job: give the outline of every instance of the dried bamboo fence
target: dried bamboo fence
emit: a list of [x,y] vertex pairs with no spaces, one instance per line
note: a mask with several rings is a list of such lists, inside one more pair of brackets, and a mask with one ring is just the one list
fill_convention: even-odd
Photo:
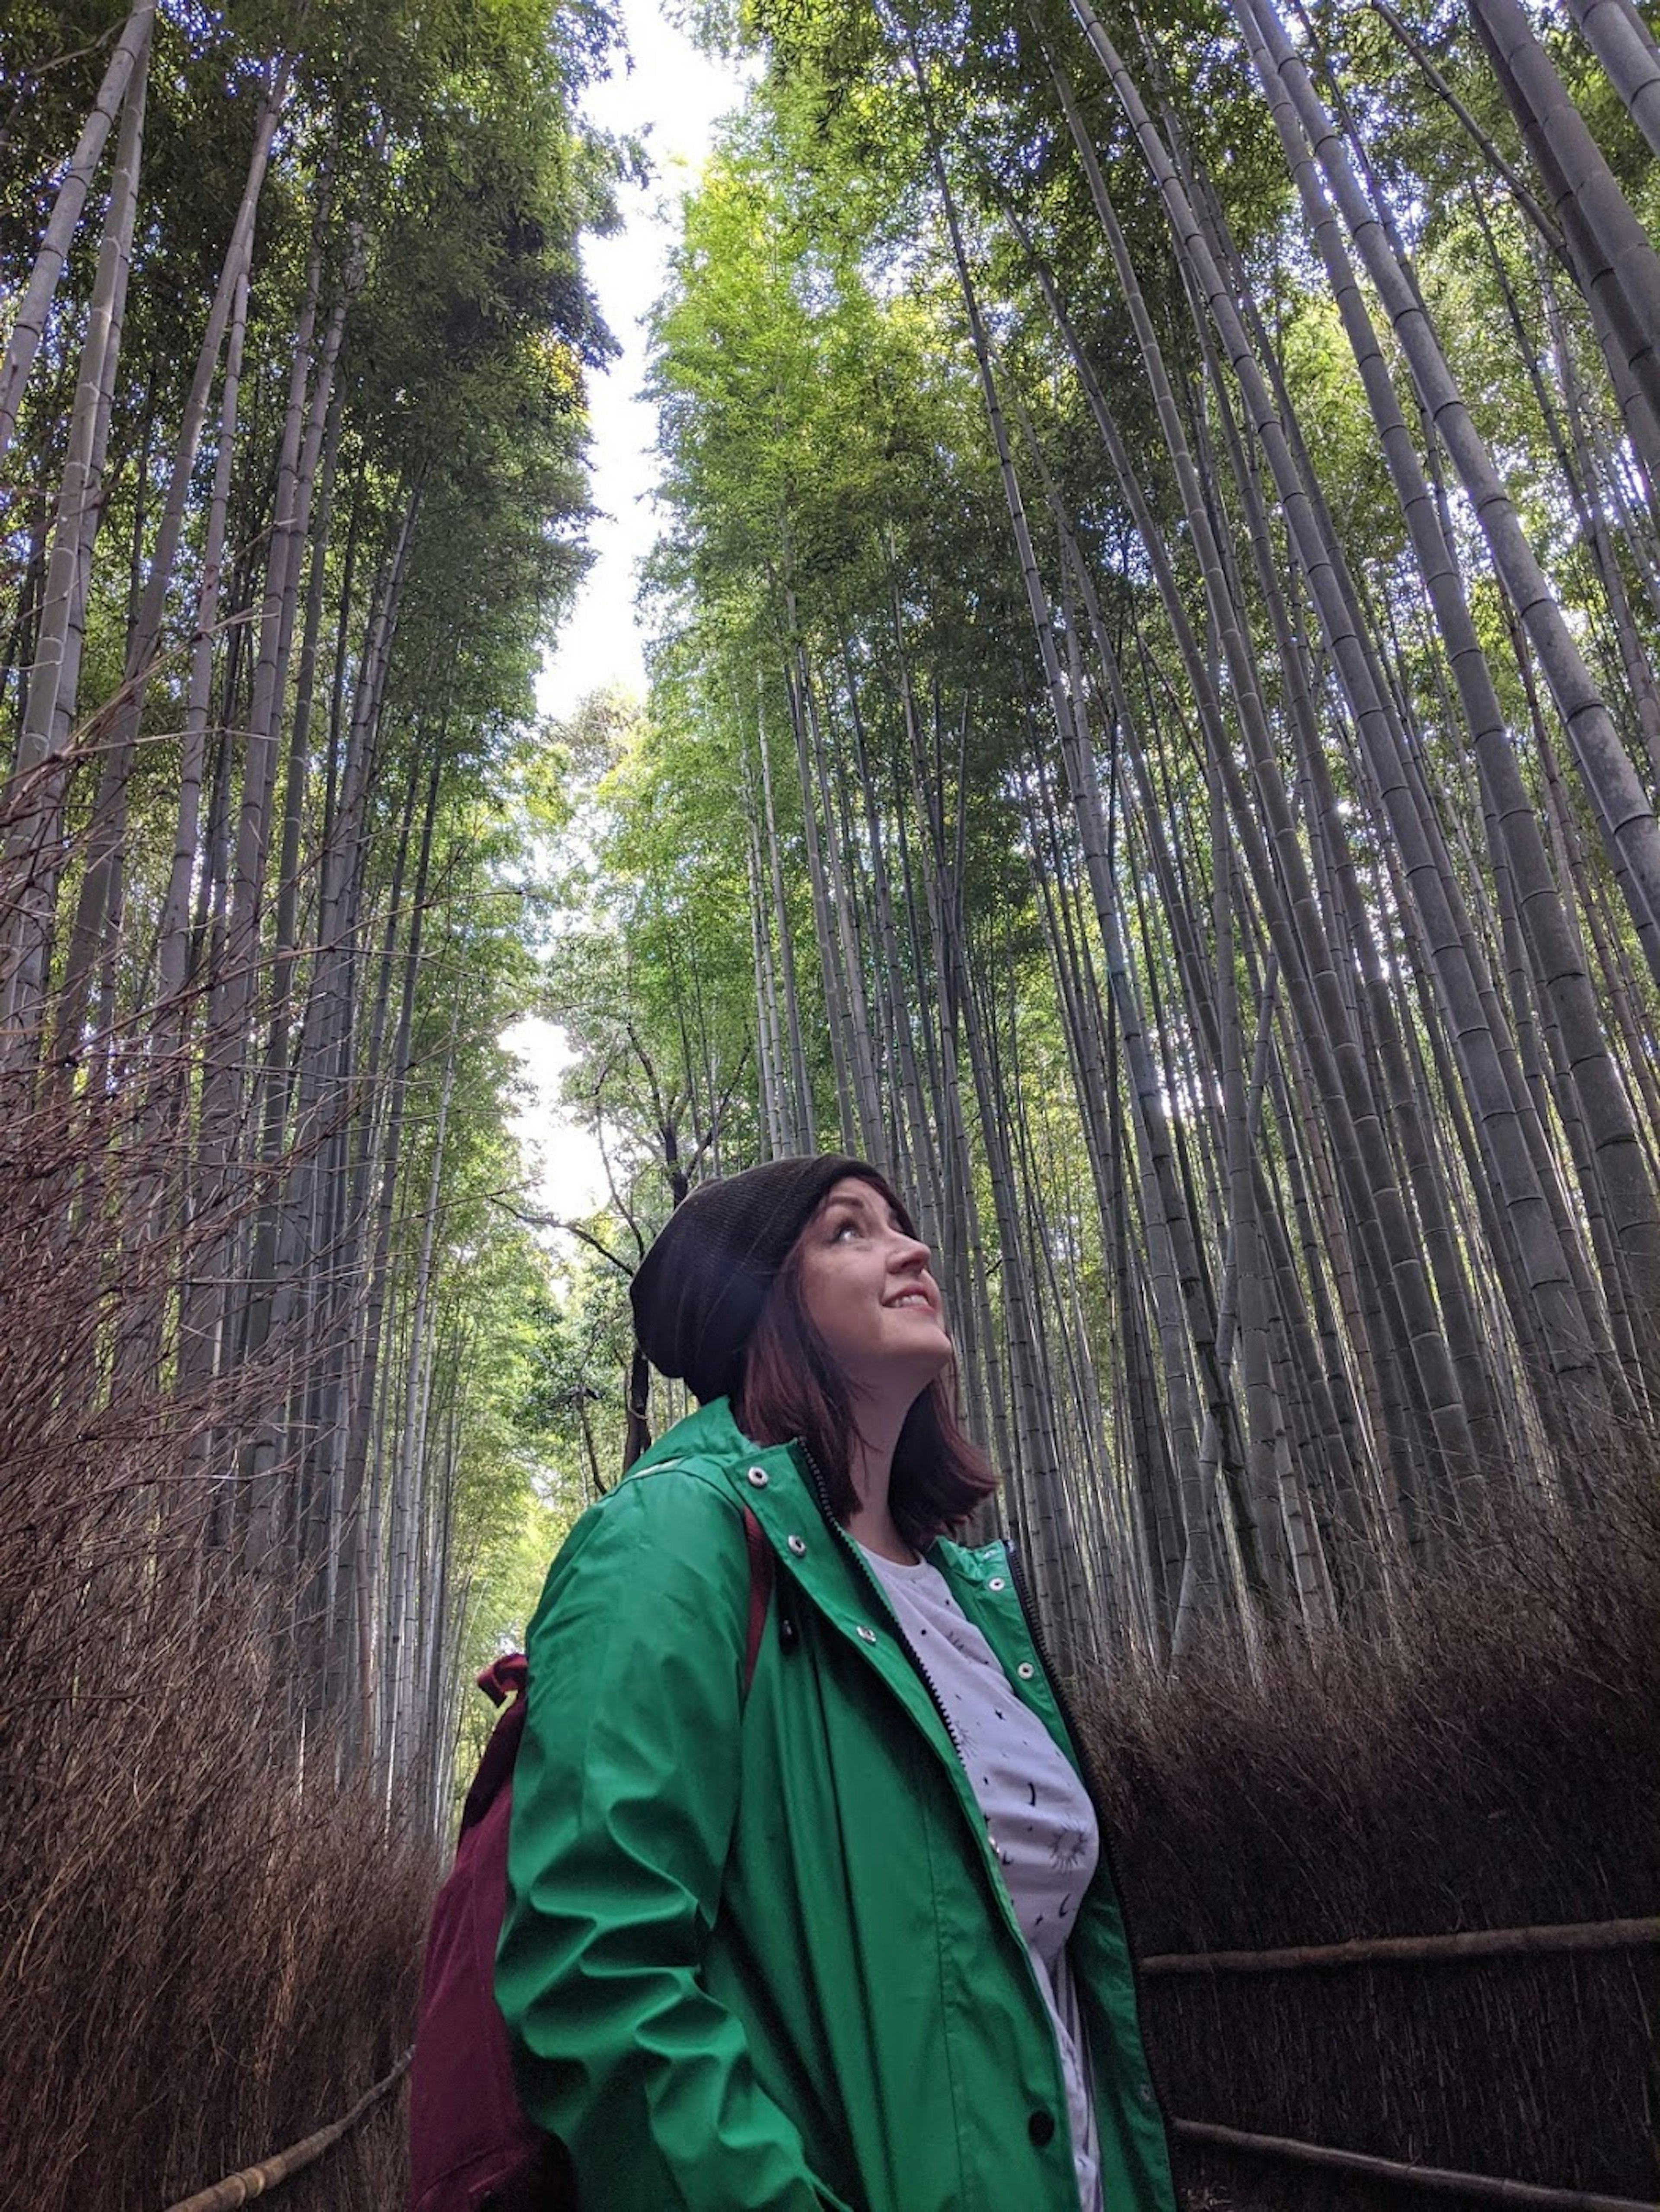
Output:
[[[1145,1958],[1139,1967],[1143,1978],[1206,1974],[1274,1972],[1389,1963],[1425,1965],[1507,1955],[1539,1955],[1619,1950],[1660,1945],[1660,1916],[1594,1923],[1468,1931],[1440,1936],[1388,1938],[1266,1950],[1164,1954]],[[1171,2123],[1178,2141],[1257,2154],[1428,2193],[1572,2212],[1651,2212],[1652,2200],[1556,2187],[1406,2162],[1179,2117]],[[280,2185],[318,2161],[401,2081],[409,2066],[408,2054],[337,2120],[253,2166],[241,2170],[169,2208],[169,2212],[229,2212]]]
[[[1562,2212],[1644,2212],[1657,2203],[1652,2026],[1660,2002],[1660,1504],[1639,1485],[1608,1480],[1601,1529],[1541,1532],[1414,1603],[1390,1644],[1286,1652],[1258,1669],[1192,1665],[1175,1681],[1104,1680],[1074,1686],[1101,1775],[1141,1967],[1150,2049],[1173,2123],[1187,2212],[1422,2212],[1426,2203],[1526,2205]],[[218,2212],[301,2170],[293,2150],[188,2201],[192,2212]],[[313,2162],[353,2124],[354,2114],[297,2147],[313,2164],[295,2198],[330,2203]],[[389,2186],[398,2156],[389,2140],[380,2172]]]
[[[1590,1923],[1470,1930],[1438,1936],[1355,1939],[1335,1944],[1150,1955],[1139,1963],[1143,1980],[1394,1966],[1432,1966],[1503,1957],[1554,1957],[1651,1948],[1660,1944],[1660,1915]],[[1215,2148],[1317,2169],[1354,2184],[1364,2180],[1400,2191],[1550,2209],[1550,2212],[1651,2212],[1655,2200],[1542,2184],[1402,2160],[1306,2141],[1177,2117],[1171,2124],[1178,2143]],[[407,2055],[339,2119],[256,2166],[241,2170],[169,2208],[169,2212],[228,2212],[277,2187],[319,2160],[402,2080],[410,2062]]]
[[[1420,2166],[1316,2145],[1178,2118],[1171,2124],[1177,2139],[1256,2152],[1436,2192],[1566,2212],[1652,2212],[1649,2201],[1536,2185],[1499,2178]],[[230,2212],[277,2187],[317,2162],[403,2079],[410,2062],[408,2053],[387,2075],[371,2087],[342,2118],[254,2166],[239,2172],[168,2208],[168,2212]],[[1647,1929],[1646,1935],[1621,1934],[1608,1942],[1608,1929],[1557,1929],[1495,1931],[1511,1948],[1517,1936],[1592,1938],[1585,1944],[1554,1942],[1541,1948],[1608,1948],[1660,1939],[1660,1922],[1614,1923],[1618,1929]],[[1217,1969],[1219,1960],[1273,1960],[1278,1966],[1335,1963],[1327,1954],[1214,1954],[1207,1960],[1169,1959],[1143,1962],[1143,1973],[1197,1967]],[[1454,1939],[1400,1939],[1391,1956],[1420,1958],[1481,1955],[1470,1950],[1452,1954],[1439,1947]],[[1359,1944],[1340,1948],[1352,1955],[1374,1953],[1378,1947]],[[1492,1936],[1480,1936],[1467,1940],[1492,1944]]]
[[[1463,1931],[1443,1936],[1356,1939],[1336,1944],[1295,1946],[1265,1950],[1160,1954],[1140,1961],[1141,1977],[1278,1972],[1389,1964],[1429,1966],[1474,1959],[1605,1952],[1660,1945],[1660,1916],[1589,1923]],[[1556,2209],[1556,2212],[1654,2212],[1654,2200],[1536,2185],[1501,2177],[1420,2165],[1204,2122],[1177,2118],[1171,2124],[1178,2141],[1260,2154],[1428,2193],[1458,2195],[1467,2199]]]
[[1660,1508],[1639,1483],[1608,1480],[1601,1531],[1544,1530],[1413,1603],[1398,1638],[1270,1657],[1259,1670],[1195,1668],[1166,1684],[1099,1679],[1078,1691],[1101,1774],[1142,1973],[1150,2053],[1175,2130],[1186,2203],[1201,2212],[1422,2212],[1426,2202],[1651,2208],[1660,2198],[1654,2058],[1660,1976]]

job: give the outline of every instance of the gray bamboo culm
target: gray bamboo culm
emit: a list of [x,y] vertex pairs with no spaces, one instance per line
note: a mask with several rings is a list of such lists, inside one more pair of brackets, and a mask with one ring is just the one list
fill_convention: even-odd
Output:
[[241,2170],[167,2208],[167,2212],[229,2212],[275,2188],[320,2158],[398,2082],[410,2065],[413,2052],[406,2052],[384,2078],[372,2087],[342,2118],[253,2166]]
[[1378,1962],[1430,1962],[1480,1957],[1594,1952],[1660,1944],[1660,1916],[1604,1922],[1469,1931],[1437,1936],[1359,1939],[1329,1945],[1152,1955],[1138,1962],[1143,1976],[1269,1972]]
[[1508,2203],[1557,2209],[1557,2212],[1657,2212],[1654,2198],[1639,2199],[1535,2185],[1500,2178],[1414,2165],[1284,2138],[1242,2131],[1215,2124],[1177,2119],[1170,2124],[1177,2137],[1228,2148],[1263,2153],[1318,2166],[1371,2174],[1395,2184],[1436,2192],[1453,2192]]

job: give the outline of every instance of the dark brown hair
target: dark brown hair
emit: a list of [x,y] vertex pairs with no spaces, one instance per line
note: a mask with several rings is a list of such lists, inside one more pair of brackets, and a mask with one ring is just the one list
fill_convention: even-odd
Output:
[[[758,1445],[800,1440],[824,1476],[831,1512],[842,1522],[858,1507],[849,1471],[848,1442],[857,1425],[856,1394],[807,1310],[800,1291],[803,1239],[826,1199],[804,1228],[775,1279],[745,1351],[743,1376],[733,1407],[740,1429]],[[998,1478],[983,1454],[964,1436],[958,1422],[954,1364],[932,1380],[916,1398],[902,1426],[894,1456],[889,1500],[896,1527],[916,1547],[963,1523],[996,1486]],[[883,1179],[866,1170],[864,1176],[910,1227],[908,1212]]]

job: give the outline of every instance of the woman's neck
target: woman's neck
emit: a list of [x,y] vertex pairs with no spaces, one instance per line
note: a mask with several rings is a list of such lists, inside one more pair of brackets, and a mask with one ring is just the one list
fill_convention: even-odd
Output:
[[914,1564],[917,1552],[900,1534],[891,1510],[890,1490],[893,1458],[905,1413],[883,1419],[880,1408],[860,1407],[860,1425],[850,1441],[847,1473],[856,1502],[845,1523],[849,1534],[866,1549],[897,1564]]

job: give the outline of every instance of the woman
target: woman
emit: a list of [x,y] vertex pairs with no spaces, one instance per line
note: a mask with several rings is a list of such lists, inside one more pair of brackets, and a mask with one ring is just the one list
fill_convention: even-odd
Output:
[[[526,2113],[564,2141],[592,2212],[1173,2212],[1165,2135],[1141,2050],[1124,1932],[1076,1758],[999,1543],[967,1550],[944,1539],[993,1487],[989,1469],[958,1431],[949,1389],[953,1354],[927,1249],[882,1176],[854,1159],[829,1156],[778,1161],[694,1191],[646,1255],[631,1292],[642,1346],[701,1401],[576,1527],[555,1564],[529,1639],[532,1698],[518,1765],[497,1987]],[[744,1680],[750,1571],[740,1516],[749,1506],[777,1558],[773,1604],[747,1692]]]

